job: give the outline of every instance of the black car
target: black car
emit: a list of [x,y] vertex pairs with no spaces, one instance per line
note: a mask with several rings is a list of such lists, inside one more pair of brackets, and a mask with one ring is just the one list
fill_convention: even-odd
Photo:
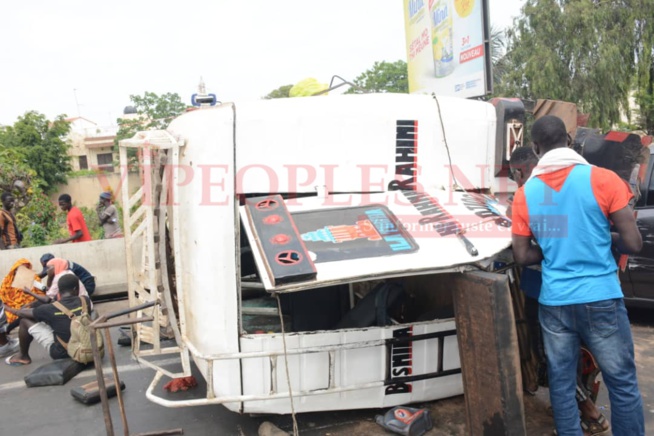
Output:
[[647,172],[643,182],[640,186],[641,196],[636,204],[637,216],[637,223],[643,239],[643,247],[639,254],[629,256],[627,267],[625,271],[620,273],[621,283],[626,305],[634,307],[647,307],[654,308],[654,178],[652,174],[654,163],[654,145],[649,146],[650,158],[647,164]]

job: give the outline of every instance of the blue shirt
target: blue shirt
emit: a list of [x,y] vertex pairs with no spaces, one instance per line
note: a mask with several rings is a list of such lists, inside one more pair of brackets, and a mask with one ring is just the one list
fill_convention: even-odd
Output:
[[[571,169],[567,168],[559,171],[569,171],[562,184],[552,187],[544,180],[538,177],[531,178],[524,186],[524,194],[527,206],[529,227],[543,251],[542,276],[543,281],[539,302],[544,305],[562,305],[579,304],[623,297],[617,274],[617,266],[611,253],[611,236],[607,210],[602,209],[596,198],[591,181],[591,172],[594,167],[587,165],[576,165]],[[626,187],[615,174],[619,182],[613,189],[618,190]]]

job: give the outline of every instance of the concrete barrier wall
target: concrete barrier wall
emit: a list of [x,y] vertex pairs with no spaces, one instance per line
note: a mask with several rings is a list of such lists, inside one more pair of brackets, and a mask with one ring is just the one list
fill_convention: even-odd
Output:
[[[127,291],[125,240],[122,238],[118,239],[99,240],[81,243],[43,246],[9,250],[0,250],[0,274],[3,279],[13,264],[21,258],[27,258],[32,264],[32,268],[39,273],[42,269],[39,259],[44,253],[51,253],[57,257],[63,258],[80,264],[96,277],[96,290],[94,297],[107,295]],[[136,264],[141,262],[141,244],[139,239],[139,244],[133,244],[132,251]]]

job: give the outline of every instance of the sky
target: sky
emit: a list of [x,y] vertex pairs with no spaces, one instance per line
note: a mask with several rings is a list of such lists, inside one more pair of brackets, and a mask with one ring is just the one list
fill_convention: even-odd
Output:
[[[103,126],[115,125],[125,106],[131,105],[129,95],[141,95],[147,91],[159,94],[178,93],[187,105],[202,76],[208,92],[215,93],[220,101],[237,101],[258,99],[276,88],[311,77],[328,84],[334,74],[351,81],[378,61],[406,60],[403,9],[402,0],[333,0],[326,2],[307,0],[185,0],[173,2],[169,0],[115,0],[102,2],[89,0],[31,0],[23,2],[6,2],[0,15],[0,125],[12,125],[25,111],[36,110],[51,119],[62,113],[70,117],[81,116]],[[498,28],[510,27],[513,17],[519,15],[524,0],[489,0],[491,25]]]

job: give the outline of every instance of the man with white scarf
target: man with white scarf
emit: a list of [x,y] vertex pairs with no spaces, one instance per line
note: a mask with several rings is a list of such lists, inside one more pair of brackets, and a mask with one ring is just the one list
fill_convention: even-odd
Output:
[[[558,117],[546,116],[535,121],[531,131],[532,142],[540,160],[526,184],[516,192],[513,204],[513,220],[512,233],[514,257],[521,266],[542,262],[543,282],[539,299],[539,315],[547,356],[550,397],[558,435],[582,435],[575,396],[575,389],[580,345],[583,341],[596,358],[608,390],[611,404],[611,418],[614,435],[644,435],[644,417],[642,399],[638,388],[632,336],[611,247],[613,242],[621,253],[630,254],[639,252],[643,244],[633,213],[628,204],[632,194],[625,183],[612,171],[593,166],[567,146],[567,132],[564,124]],[[532,237],[538,242],[538,246],[530,244]],[[611,222],[618,232],[610,232]]]

